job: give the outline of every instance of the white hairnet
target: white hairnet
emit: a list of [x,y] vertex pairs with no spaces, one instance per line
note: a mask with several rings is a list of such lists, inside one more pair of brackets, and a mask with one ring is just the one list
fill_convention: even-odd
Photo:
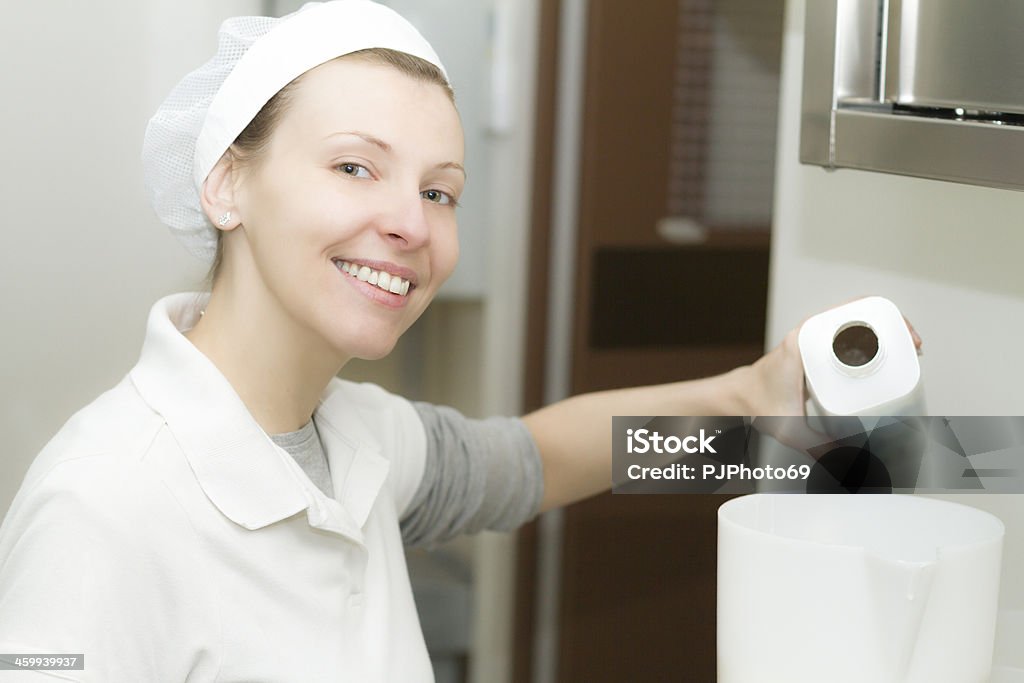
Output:
[[445,71],[434,50],[412,25],[389,8],[368,0],[336,0],[306,3],[300,10],[284,17],[236,17],[224,21],[219,30],[218,52],[211,60],[186,76],[172,91],[148,124],[143,145],[144,178],[156,213],[195,256],[211,262],[216,252],[217,232],[202,210],[198,193],[210,171],[239,134],[279,90],[306,71],[336,57],[369,48],[388,48],[424,59]]

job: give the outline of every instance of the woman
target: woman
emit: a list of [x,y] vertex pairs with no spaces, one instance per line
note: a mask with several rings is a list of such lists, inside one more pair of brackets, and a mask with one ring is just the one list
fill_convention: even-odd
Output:
[[195,254],[214,261],[212,293],[168,296],[153,307],[140,360],[122,382],[70,419],[34,462],[0,532],[0,653],[84,653],[84,669],[52,674],[63,681],[423,681],[432,678],[404,564],[403,543],[430,541],[481,528],[510,529],[541,511],[608,489],[611,445],[606,426],[612,414],[768,415],[801,413],[802,374],[792,337],[754,365],[706,380],[578,396],[519,419],[466,420],[450,409],[411,403],[373,386],[347,383],[335,377],[350,358],[382,358],[425,309],[458,260],[455,209],[464,184],[462,129],[440,60],[414,28],[390,10],[366,0],[312,3],[285,19],[241,18],[224,22],[217,57],[182,81],[149,124],[144,157],[157,212]]

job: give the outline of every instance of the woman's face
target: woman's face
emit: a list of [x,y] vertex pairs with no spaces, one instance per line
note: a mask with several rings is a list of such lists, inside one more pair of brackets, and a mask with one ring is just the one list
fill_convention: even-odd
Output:
[[254,274],[242,295],[259,297],[269,320],[285,321],[296,340],[319,338],[343,358],[379,358],[390,352],[400,335],[418,318],[455,267],[458,255],[455,203],[464,186],[462,126],[454,106],[442,87],[408,77],[392,67],[351,58],[330,61],[306,73],[298,82],[264,152],[252,164],[243,166],[236,178],[234,195],[241,225],[225,246],[244,253],[228,253],[228,259],[247,258],[252,266],[240,270]]

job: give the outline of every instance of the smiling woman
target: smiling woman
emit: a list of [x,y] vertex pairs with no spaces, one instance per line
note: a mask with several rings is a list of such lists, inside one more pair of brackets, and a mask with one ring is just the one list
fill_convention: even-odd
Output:
[[459,259],[456,208],[465,183],[463,132],[445,71],[433,49],[409,22],[372,0],[331,0],[281,18],[237,17],[222,24],[215,57],[182,80],[148,124],[143,163],[156,212],[193,254],[213,264],[211,292],[171,294],[152,306],[140,359],[119,384],[73,416],[34,460],[0,530],[0,653],[82,653],[86,668],[66,681],[430,681],[432,674],[412,595],[402,546],[437,542],[468,531],[513,529],[543,509],[566,504],[610,487],[612,414],[769,415],[800,412],[802,376],[793,336],[756,364],[714,378],[573,397],[525,417],[469,420],[450,408],[410,402],[373,385],[343,381],[336,376],[351,358],[382,358],[426,308]]
[[514,528],[538,511],[542,484],[539,453],[522,421],[504,418],[472,422],[450,409],[409,402],[373,386],[342,381],[335,376],[351,358],[382,358],[430,303],[458,260],[456,209],[465,182],[463,131],[443,66],[418,31],[391,10],[368,0],[317,2],[281,19],[239,16],[222,24],[217,56],[181,81],[148,124],[143,163],[157,213],[192,253],[211,262],[210,292],[172,295],[153,306],[141,359],[122,382],[72,418],[34,461],[0,535],[0,652],[74,652],[86,654],[87,667],[77,681],[292,681],[299,680],[426,681],[432,677],[406,571],[403,545],[441,541],[463,531]]

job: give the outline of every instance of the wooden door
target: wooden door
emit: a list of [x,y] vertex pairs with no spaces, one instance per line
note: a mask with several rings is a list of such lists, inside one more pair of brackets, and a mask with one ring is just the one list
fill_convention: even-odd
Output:
[[[762,353],[767,288],[771,184],[783,0],[591,0],[588,4],[581,169],[572,351],[572,393],[703,377],[754,361]],[[715,604],[716,510],[726,498],[712,495],[603,495],[565,509],[561,555],[557,681],[711,681],[715,680]],[[528,348],[527,407],[538,407],[543,390],[544,312],[551,176],[555,76],[551,68],[557,48],[558,1],[542,2],[542,70],[540,77],[532,284]],[[537,528],[529,527],[520,535],[515,681],[531,681]]]

